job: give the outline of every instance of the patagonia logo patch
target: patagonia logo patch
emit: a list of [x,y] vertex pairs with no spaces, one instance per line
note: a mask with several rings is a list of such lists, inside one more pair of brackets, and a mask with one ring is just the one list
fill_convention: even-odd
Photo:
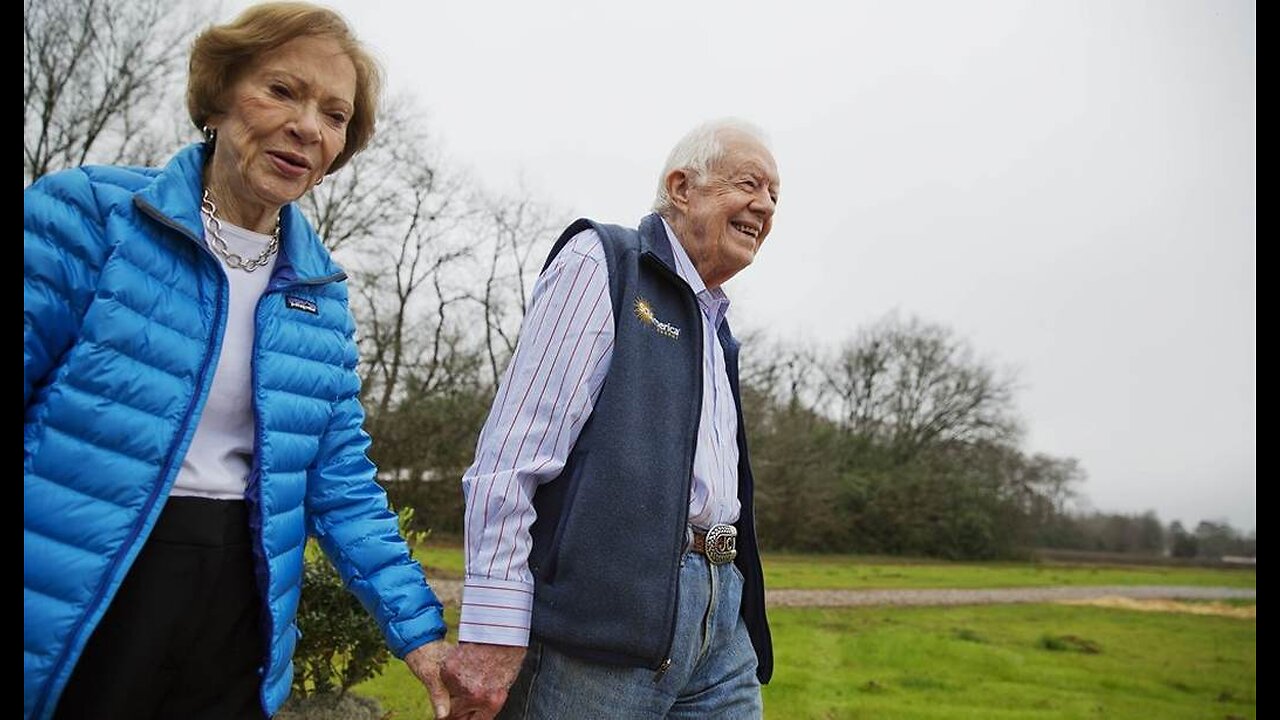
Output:
[[289,295],[285,295],[285,301],[286,307],[290,309],[302,311],[314,314],[318,313],[317,304],[313,301],[299,296]]
[[636,317],[644,324],[655,330],[659,335],[673,339],[678,339],[681,331],[678,327],[660,320],[656,317],[649,301],[642,297],[637,297],[633,303],[633,311]]

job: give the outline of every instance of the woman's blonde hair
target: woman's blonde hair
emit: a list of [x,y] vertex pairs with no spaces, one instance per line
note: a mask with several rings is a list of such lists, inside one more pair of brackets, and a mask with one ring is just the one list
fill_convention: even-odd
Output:
[[228,91],[262,54],[300,37],[321,37],[335,40],[352,62],[356,71],[357,81],[353,112],[347,126],[345,146],[328,169],[328,174],[338,170],[353,156],[367,146],[375,131],[377,108],[382,85],[381,71],[375,59],[355,37],[345,20],[334,11],[307,3],[297,2],[271,2],[250,7],[231,23],[209,27],[195,39],[190,58],[186,98],[190,118],[197,129],[203,129],[210,117],[224,112]]

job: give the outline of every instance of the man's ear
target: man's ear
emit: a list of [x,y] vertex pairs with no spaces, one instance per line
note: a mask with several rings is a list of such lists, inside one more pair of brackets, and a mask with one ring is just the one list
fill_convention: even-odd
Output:
[[665,178],[665,188],[673,206],[682,212],[687,211],[690,193],[694,185],[693,177],[684,169],[671,170]]

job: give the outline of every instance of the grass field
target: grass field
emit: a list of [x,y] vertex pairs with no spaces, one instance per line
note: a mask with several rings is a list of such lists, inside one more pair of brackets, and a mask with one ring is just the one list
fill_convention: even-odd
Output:
[[[767,719],[917,719],[954,718],[964,720],[1103,718],[1152,720],[1256,718],[1256,619],[1072,605],[1042,604],[898,608],[871,607],[831,609],[779,608],[770,610],[778,671],[764,693]],[[1107,566],[1048,563],[954,563],[840,555],[765,554],[764,563],[768,587],[801,589],[970,588],[1100,585],[1188,585],[1256,588],[1256,571],[1171,567]],[[384,675],[356,689],[378,699],[392,719],[431,717],[424,691],[398,661],[389,665]],[[460,546],[432,545],[417,549],[431,577],[460,578],[464,572]],[[456,625],[456,609],[446,614],[452,628]]]
[[[773,682],[764,689],[766,716],[772,720],[809,719],[1052,719],[1105,718],[1142,720],[1256,718],[1256,621],[1175,613],[1152,613],[1067,605],[991,605],[987,606],[929,608],[772,609],[777,670]],[[430,717],[424,691],[398,661],[382,677],[358,687],[356,691],[378,698],[393,719]]]
[[[1139,566],[1110,566],[1044,563],[987,562],[983,563],[950,563],[931,560],[915,561],[891,558],[842,555],[809,555],[766,553],[763,559],[767,587],[803,589],[965,588],[1026,587],[1096,585],[1181,585],[1256,588],[1256,570]],[[461,578],[465,569],[460,546],[428,545],[417,549],[418,558],[428,567],[428,577]]]
[[768,718],[1031,719],[1126,718],[1139,719],[1256,718],[1256,621],[1172,613],[1146,613],[1090,607],[1054,605],[1003,605],[944,608],[789,609],[771,612],[779,670],[773,682],[764,691]]

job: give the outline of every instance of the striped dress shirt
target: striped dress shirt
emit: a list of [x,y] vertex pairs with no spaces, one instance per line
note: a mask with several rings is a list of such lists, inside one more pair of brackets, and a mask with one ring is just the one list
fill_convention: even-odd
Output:
[[[593,229],[573,236],[536,282],[520,339],[478,441],[475,461],[461,480],[466,501],[465,557],[466,569],[459,641],[523,646],[528,643],[534,583],[526,562],[532,544],[529,529],[536,517],[531,502],[537,486],[558,477],[584,424],[589,417],[609,369],[615,337],[606,261],[600,239]],[[664,222],[679,276],[691,287],[700,306],[703,326],[703,393],[689,504],[689,524],[704,529],[716,523],[734,523],[739,515],[737,414],[717,333],[730,302],[720,288],[707,288],[669,225]]]

